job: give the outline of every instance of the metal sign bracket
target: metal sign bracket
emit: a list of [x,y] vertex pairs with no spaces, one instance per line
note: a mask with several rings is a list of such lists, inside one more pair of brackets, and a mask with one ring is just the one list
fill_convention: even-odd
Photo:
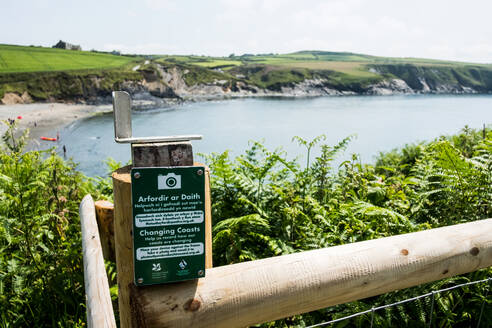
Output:
[[132,137],[131,104],[131,97],[126,91],[112,91],[113,105],[115,141],[118,143],[129,143],[134,144],[171,142],[197,140],[202,140],[202,135],[190,135],[168,136],[137,137]]

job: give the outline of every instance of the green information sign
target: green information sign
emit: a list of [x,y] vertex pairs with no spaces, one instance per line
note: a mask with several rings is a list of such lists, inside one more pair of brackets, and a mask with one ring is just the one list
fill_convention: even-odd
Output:
[[133,168],[131,172],[132,186],[133,232],[134,276],[136,285],[148,285],[194,279],[205,276],[205,168],[196,166],[190,167],[140,168]]

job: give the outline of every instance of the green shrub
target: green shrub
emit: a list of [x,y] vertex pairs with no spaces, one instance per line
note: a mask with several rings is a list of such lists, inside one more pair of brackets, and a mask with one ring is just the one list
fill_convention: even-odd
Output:
[[27,131],[19,138],[14,138],[16,122],[4,122],[10,127],[3,138],[4,143],[0,149],[0,327],[33,327],[37,326],[66,327],[79,327],[85,324],[85,306],[81,241],[78,211],[79,202],[86,193],[91,193],[97,197],[96,183],[90,181],[77,171],[74,163],[65,161],[52,151],[33,151],[23,152]]
[[[324,140],[323,135],[309,142],[297,136],[293,139],[306,149],[307,160],[304,167],[297,159],[290,162],[281,150],[270,151],[257,142],[244,154],[231,161],[227,152],[208,156],[207,161],[212,173],[212,206],[214,222],[213,234],[214,264],[221,265],[383,237],[492,217],[492,134],[491,130],[475,131],[465,128],[462,133],[447,139],[443,138],[428,143],[405,147],[401,150],[379,155],[376,166],[360,164],[357,155],[342,164],[337,171],[332,169],[332,160],[349,143],[349,137],[334,147],[321,144],[321,156],[310,159],[312,149]],[[491,270],[485,269],[470,274],[433,283],[278,321],[263,325],[279,327],[303,326],[337,318],[371,308],[429,292],[429,290],[490,276]],[[439,326],[476,325],[487,285],[476,285],[437,296],[433,322]],[[376,314],[374,319],[378,327],[391,327],[397,325],[422,327],[429,321],[429,300],[423,299],[403,306],[395,307]],[[370,315],[339,323],[348,326],[364,327],[370,324]],[[492,325],[492,315],[486,314],[482,319],[482,324]]]

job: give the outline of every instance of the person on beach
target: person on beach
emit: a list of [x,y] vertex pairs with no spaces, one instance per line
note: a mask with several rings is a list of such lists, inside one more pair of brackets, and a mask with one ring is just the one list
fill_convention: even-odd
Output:
[[66,151],[67,153],[66,147],[67,146],[63,145],[63,153],[65,160],[66,158]]

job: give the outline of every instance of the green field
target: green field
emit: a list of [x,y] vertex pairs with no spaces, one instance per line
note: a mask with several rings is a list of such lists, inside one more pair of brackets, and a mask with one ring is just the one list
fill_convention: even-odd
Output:
[[243,65],[243,62],[240,60],[231,60],[226,57],[216,57],[194,56],[179,56],[162,56],[156,61],[161,62],[168,62],[182,64],[188,64],[195,65],[212,69],[217,68],[228,68]]
[[377,74],[372,73],[366,69],[364,62],[334,61],[297,61],[293,62],[280,63],[276,65],[297,68],[305,68],[311,70],[328,70],[335,71],[343,73],[350,75],[361,77],[375,77]]
[[451,61],[433,59],[402,57],[383,57],[343,52],[311,51],[300,51],[295,53],[285,54],[251,55],[245,55],[237,57],[246,62],[252,62],[271,65],[280,64],[294,64],[297,62],[322,62],[326,63],[331,62],[341,63],[346,62],[354,62],[370,64],[371,63],[400,64],[427,65],[439,65],[456,66],[471,65],[492,67],[492,65],[469,63],[465,62]]
[[308,51],[300,51],[295,53],[285,54],[262,54],[258,55],[248,54],[237,56],[232,55],[228,57],[186,56],[161,56],[158,60],[180,64],[193,65],[210,68],[221,68],[225,70],[233,69],[240,66],[261,65],[271,66],[277,69],[293,69],[328,70],[363,78],[376,76],[368,70],[368,65],[375,64],[410,64],[419,67],[427,67],[431,66],[442,67],[462,67],[472,65],[478,67],[491,68],[492,65],[467,63],[463,62],[437,60],[433,59],[382,57],[344,52]]
[[274,69],[292,69],[329,70],[364,77],[369,77],[374,75],[365,68],[366,63],[374,62],[377,57],[348,53],[344,53],[313,51],[303,51],[290,54],[247,55],[223,57],[189,56],[161,56],[157,61],[188,65],[194,65],[213,69],[220,68],[226,71],[240,66],[261,65],[272,67]]
[[195,64],[203,67],[214,68],[232,66],[237,66],[242,65],[242,61],[228,60],[216,59],[212,59],[208,61],[206,61],[196,62]]
[[137,59],[135,57],[119,56],[109,54],[83,51],[77,51],[38,47],[32,47],[8,45],[0,45],[0,73],[38,72],[74,70],[99,69],[114,68],[123,66]]
[[377,57],[359,54],[340,52],[311,51],[310,51],[302,51],[288,54],[272,54],[266,55],[246,56],[242,56],[245,60],[259,62],[267,64],[281,63],[301,61],[338,61],[336,62],[348,61],[365,62],[372,61]]
[[[248,54],[238,56],[234,55],[227,57],[215,57],[188,55],[158,55],[154,57],[157,62],[184,65],[191,65],[211,69],[219,68],[226,71],[240,67],[255,65],[271,66],[277,69],[293,69],[328,70],[363,78],[374,77],[373,73],[369,72],[367,64],[410,64],[418,66],[434,66],[461,67],[470,65],[490,68],[492,65],[476,64],[457,62],[415,58],[401,58],[381,57],[343,52],[309,51],[300,51],[295,53],[285,54],[262,54],[258,55]],[[143,60],[139,57],[120,56],[104,53],[68,50],[28,46],[4,45],[0,44],[0,73],[42,72],[76,70],[101,69],[124,67],[128,68],[133,62]]]

